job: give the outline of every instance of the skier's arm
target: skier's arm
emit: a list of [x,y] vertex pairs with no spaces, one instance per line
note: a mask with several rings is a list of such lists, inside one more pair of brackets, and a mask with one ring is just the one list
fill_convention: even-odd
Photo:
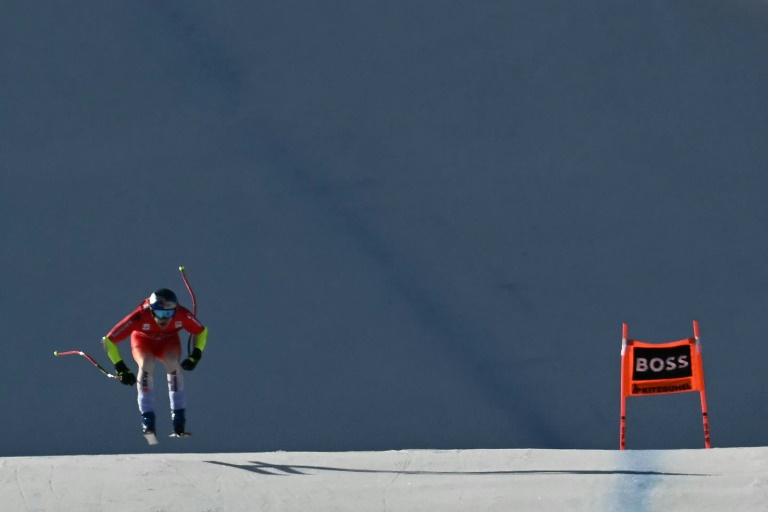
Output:
[[195,368],[202,356],[202,352],[207,342],[207,335],[208,331],[207,327],[203,327],[202,331],[198,334],[195,335],[195,344],[194,348],[187,358],[181,362],[181,367],[187,371],[191,371]]
[[141,315],[140,317],[141,305],[110,330],[102,340],[102,344],[109,358],[113,364],[118,364],[122,359],[121,355],[116,345],[127,338],[134,329],[134,325],[140,325]]
[[208,330],[205,326],[202,331],[195,336],[195,342],[194,346],[202,352],[204,349],[207,342],[207,338]]
[[181,315],[183,328],[195,337],[194,348],[201,352],[203,351],[207,342],[208,329],[187,309],[180,307],[178,308],[182,310],[182,313],[187,313]]
[[136,382],[136,377],[122,360],[119,350],[114,342],[108,337],[103,337],[102,342],[103,346],[109,358],[115,367],[118,374],[118,380],[123,384],[130,386],[134,385]]
[[116,344],[108,337],[104,337],[102,340],[102,344],[109,358],[114,365],[122,361],[122,357]]

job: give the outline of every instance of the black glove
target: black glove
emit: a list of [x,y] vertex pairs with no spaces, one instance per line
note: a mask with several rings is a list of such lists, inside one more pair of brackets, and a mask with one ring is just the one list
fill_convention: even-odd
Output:
[[130,370],[122,360],[114,365],[116,371],[118,375],[118,380],[123,384],[128,386],[132,386],[136,384],[137,380],[135,375]]
[[199,348],[195,347],[190,355],[185,359],[181,362],[181,366],[184,370],[189,371],[194,370],[198,362],[202,356],[202,352]]

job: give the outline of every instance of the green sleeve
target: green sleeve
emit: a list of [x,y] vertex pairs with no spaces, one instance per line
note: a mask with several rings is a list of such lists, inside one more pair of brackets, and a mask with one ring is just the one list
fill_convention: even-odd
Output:
[[102,344],[109,358],[113,364],[116,364],[122,360],[122,358],[118,348],[114,342],[107,337],[102,338]]
[[203,331],[199,334],[195,336],[195,347],[203,351],[207,342],[208,328],[204,327]]

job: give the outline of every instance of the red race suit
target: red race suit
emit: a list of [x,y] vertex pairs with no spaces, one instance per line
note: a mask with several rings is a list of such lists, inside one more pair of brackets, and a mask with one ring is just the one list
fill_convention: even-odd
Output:
[[135,355],[151,354],[162,361],[167,357],[179,358],[181,353],[181,343],[179,335],[179,331],[183,329],[194,335],[200,334],[205,328],[194,315],[191,311],[178,304],[175,313],[167,327],[163,329],[156,323],[149,305],[149,299],[145,299],[138,307],[110,330],[106,337],[116,344],[126,339],[130,334],[132,355],[138,360],[144,358]]

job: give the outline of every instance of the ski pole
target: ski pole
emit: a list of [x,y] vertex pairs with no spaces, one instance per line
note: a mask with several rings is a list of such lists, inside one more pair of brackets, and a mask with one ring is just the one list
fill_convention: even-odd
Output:
[[[192,300],[193,313],[196,317],[196,300],[195,295],[186,277],[185,270],[185,266],[180,266],[179,268],[183,280]],[[191,353],[192,349],[192,334],[189,334],[188,339],[188,353]]]
[[87,359],[97,368],[105,375],[110,378],[120,380],[119,376],[110,373],[106,370],[96,361],[90,356],[82,351],[72,350],[74,351],[64,351],[62,352],[58,351],[54,351],[54,356],[75,355],[79,355],[84,357]]
[[195,295],[186,277],[185,272],[185,267],[180,265],[179,269],[181,273],[184,282],[187,288],[192,300],[193,311],[193,315],[196,315],[196,300]]

